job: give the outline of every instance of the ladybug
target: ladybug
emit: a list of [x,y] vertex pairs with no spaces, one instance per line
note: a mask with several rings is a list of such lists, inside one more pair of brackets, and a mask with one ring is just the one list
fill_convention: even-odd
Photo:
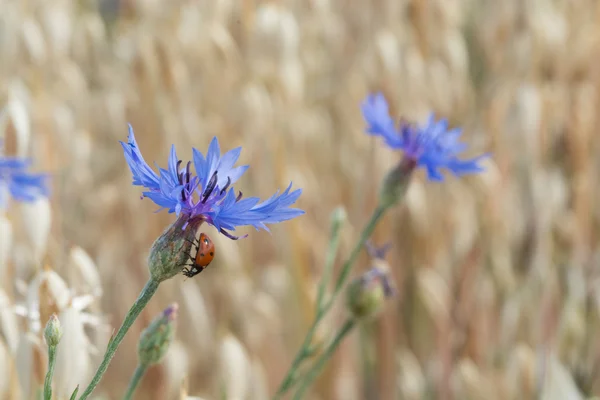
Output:
[[194,257],[189,255],[192,264],[185,264],[189,267],[183,269],[183,274],[187,277],[193,277],[200,273],[211,263],[214,258],[215,252],[215,246],[212,240],[205,233],[201,233],[198,240],[190,243],[195,247],[196,253]]

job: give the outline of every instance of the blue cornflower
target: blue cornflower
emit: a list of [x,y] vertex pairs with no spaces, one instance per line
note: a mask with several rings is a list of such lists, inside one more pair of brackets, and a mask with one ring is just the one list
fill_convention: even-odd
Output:
[[459,159],[457,155],[466,150],[467,145],[458,141],[461,134],[461,129],[448,130],[448,122],[444,119],[436,121],[432,112],[424,126],[416,126],[401,122],[398,126],[390,116],[387,102],[381,93],[368,96],[361,106],[363,115],[368,125],[367,133],[373,135],[382,137],[390,149],[402,150],[406,159],[414,164],[425,168],[429,179],[433,181],[442,181],[444,178],[439,169],[446,168],[457,176],[484,171],[479,162],[488,155],[484,155],[470,159]]
[[180,167],[182,163],[177,157],[175,147],[172,146],[167,169],[159,168],[159,175],[146,163],[137,145],[132,127],[129,126],[128,143],[121,142],[126,160],[133,175],[133,184],[147,188],[142,197],[148,197],[163,209],[187,219],[185,226],[190,222],[206,222],[231,239],[240,239],[230,233],[240,226],[252,226],[257,229],[269,230],[266,224],[279,223],[304,214],[303,210],[291,208],[301,194],[301,188],[290,192],[291,183],[283,193],[278,192],[268,199],[262,202],[256,197],[243,198],[241,191],[236,195],[232,185],[244,174],[248,166],[234,166],[241,154],[241,146],[221,155],[220,147],[216,136],[212,139],[205,157],[199,150],[193,148],[193,162],[196,175],[191,172],[192,162],[188,162],[184,168]]
[[31,164],[31,160],[25,158],[2,156],[0,154],[0,207],[5,206],[7,202],[8,195],[20,202],[30,202],[42,197],[47,197],[49,193],[47,182],[47,176],[44,174],[36,174],[26,171]]

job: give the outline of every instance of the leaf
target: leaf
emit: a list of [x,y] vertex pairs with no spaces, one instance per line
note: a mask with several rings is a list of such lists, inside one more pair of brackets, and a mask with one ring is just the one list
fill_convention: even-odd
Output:
[[75,389],[70,398],[70,400],[75,400],[79,389],[79,384]]

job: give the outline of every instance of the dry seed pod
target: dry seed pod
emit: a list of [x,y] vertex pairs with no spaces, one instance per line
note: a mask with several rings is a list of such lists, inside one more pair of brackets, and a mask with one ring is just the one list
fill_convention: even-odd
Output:
[[448,66],[452,73],[464,78],[468,76],[469,63],[468,56],[468,51],[464,36],[460,31],[451,31],[444,38],[444,54],[447,60]]
[[265,369],[259,359],[255,358],[252,362],[251,367],[251,373],[249,394],[248,399],[251,400],[269,400],[269,391],[267,375]]
[[546,358],[546,370],[543,387],[539,398],[546,400],[584,400],[585,398],[581,393],[568,369],[562,364],[554,354],[549,354]]
[[244,347],[235,336],[231,334],[227,334],[220,343],[219,358],[220,374],[220,378],[223,383],[224,392],[227,399],[245,399],[248,395],[251,383],[250,368],[250,363],[248,355]]
[[13,310],[13,306],[8,297],[2,289],[0,289],[0,334],[4,339],[8,348],[13,355],[16,352],[19,341],[20,334],[19,323],[17,319],[17,316]]
[[34,258],[37,262],[41,262],[45,254],[48,242],[51,225],[52,216],[50,203],[47,198],[39,198],[32,203],[20,203],[22,218],[25,230],[31,245],[31,249]]
[[6,270],[9,258],[10,253],[9,252],[12,246],[12,237],[13,235],[11,222],[0,212],[0,276],[5,277],[7,272]]
[[283,60],[297,56],[300,40],[300,30],[295,15],[280,4],[267,3],[260,6],[256,12],[254,24],[254,29],[250,46],[256,51],[260,48],[260,52],[272,60]]
[[303,67],[299,60],[294,59],[283,62],[279,69],[279,80],[289,101],[293,104],[297,104],[301,102],[304,97],[305,79]]
[[466,399],[495,399],[493,390],[490,381],[486,379],[475,363],[469,359],[461,359],[454,370],[452,378],[456,391],[455,398]]
[[30,116],[24,101],[17,95],[11,94],[12,99],[11,99],[4,110],[0,110],[0,130],[4,137],[7,127],[11,127],[14,133],[16,142],[16,150],[15,155],[19,157],[24,157],[28,156],[31,135]]
[[40,271],[30,283],[27,292],[26,306],[28,315],[32,324],[31,329],[35,332],[40,330],[42,321],[47,321],[53,313],[59,314],[69,304],[70,298],[70,290],[62,278],[54,271],[47,266],[44,270]]
[[388,30],[383,30],[376,35],[375,42],[377,48],[377,52],[383,66],[384,71],[390,74],[397,74],[401,68],[402,56],[400,52],[400,45],[397,36],[392,32]]
[[0,399],[7,399],[9,395],[11,374],[11,365],[12,357],[8,350],[8,349],[1,337],[0,339]]
[[536,357],[535,353],[528,345],[520,343],[513,348],[505,368],[505,384],[510,400],[518,400],[524,398],[531,398],[535,397],[536,383]]
[[70,270],[74,272],[80,280],[81,282],[78,286],[79,290],[84,293],[90,293],[95,296],[102,296],[101,279],[97,267],[91,257],[80,247],[75,246],[71,250],[69,256],[70,266]]
[[213,338],[214,327],[213,318],[207,306],[202,293],[198,287],[193,285],[181,285],[181,292],[182,299],[179,303],[181,306],[180,312],[181,316],[180,320],[181,328],[178,335],[184,342],[193,344],[195,351],[195,361],[203,363],[208,361],[213,354],[214,350],[214,336]]
[[39,24],[35,19],[28,18],[23,22],[22,33],[25,50],[26,50],[31,61],[35,64],[39,66],[45,62],[47,58],[46,45],[43,33]]
[[31,333],[26,333],[20,337],[18,348],[15,356],[17,375],[24,399],[30,399],[32,395],[43,383],[47,363],[46,356],[46,349],[39,337]]
[[[260,278],[260,285],[261,289],[271,296],[276,302],[281,302],[289,296],[290,290],[291,280],[288,269],[281,265],[277,264],[273,264],[266,267],[262,270],[262,274]],[[306,187],[304,186],[298,185],[301,187]]]
[[414,180],[407,191],[404,201],[405,204],[411,219],[411,224],[416,234],[425,235],[429,230],[431,224],[430,217],[430,213],[428,209],[425,188],[422,182]]
[[[197,359],[190,359],[191,354],[189,350],[181,341],[175,340],[171,345],[169,350],[163,362],[164,368],[166,372],[168,385],[169,387],[167,393],[173,396],[182,389],[181,384],[185,379],[190,369],[191,362],[195,362]],[[197,350],[198,353],[203,350]]]
[[258,292],[253,297],[248,311],[244,315],[246,329],[244,339],[250,349],[256,348],[266,341],[270,340],[268,336],[274,332],[281,332],[282,328],[280,309],[279,305],[269,294],[262,292]]
[[424,375],[418,360],[410,350],[406,349],[399,353],[397,359],[398,369],[397,384],[403,399],[410,400],[421,400],[426,390],[426,384]]
[[48,41],[49,48],[51,48],[56,56],[67,58],[67,53],[70,47],[73,34],[73,23],[75,20],[69,6],[70,2],[54,2],[52,3],[46,3],[46,6],[41,14],[41,19],[45,33],[45,37]]
[[88,338],[85,333],[83,319],[80,311],[72,307],[68,307],[58,314],[63,330],[63,334],[60,343],[58,344],[54,378],[55,391],[57,398],[68,398],[77,384],[81,387],[86,384],[88,378],[91,371],[91,364],[90,353],[91,345]]
[[474,244],[479,237],[478,217],[477,213],[476,200],[465,187],[462,187],[458,184],[447,188],[452,193],[454,202],[450,211],[446,214],[454,231],[450,240],[451,241],[455,257],[460,260],[465,258],[469,252],[473,249]]
[[417,271],[418,295],[428,311],[431,318],[436,324],[443,323],[449,316],[449,306],[451,303],[449,288],[443,277],[436,271],[430,268],[422,268]]
[[586,342],[586,311],[584,303],[582,302],[567,298],[562,311],[562,316],[560,323],[558,334],[558,346],[562,360],[569,366],[575,365],[580,358],[581,344]]

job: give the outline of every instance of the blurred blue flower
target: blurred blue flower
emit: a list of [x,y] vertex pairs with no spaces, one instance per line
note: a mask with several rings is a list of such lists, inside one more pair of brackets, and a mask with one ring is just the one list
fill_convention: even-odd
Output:
[[406,158],[414,162],[415,166],[425,167],[429,179],[433,181],[443,181],[444,177],[439,170],[444,167],[457,176],[472,173],[477,173],[484,170],[480,162],[487,154],[470,159],[459,160],[458,155],[466,149],[467,145],[458,141],[461,134],[461,129],[448,130],[448,122],[444,119],[436,121],[432,113],[424,126],[416,126],[401,122],[398,127],[390,116],[387,102],[381,93],[368,96],[361,106],[363,115],[368,124],[367,133],[376,136],[381,136],[389,148],[396,150],[402,150]]
[[256,229],[269,230],[266,224],[279,223],[304,214],[303,210],[291,207],[296,201],[302,192],[300,188],[290,192],[292,184],[282,193],[278,192],[268,199],[262,202],[256,197],[244,198],[241,192],[236,196],[232,185],[244,174],[248,166],[234,166],[240,155],[241,147],[229,151],[222,155],[217,138],[212,139],[205,157],[201,152],[193,148],[193,162],[196,175],[190,169],[192,163],[188,162],[183,169],[180,161],[177,157],[174,146],[172,146],[167,169],[159,168],[159,175],[146,163],[137,145],[132,127],[129,126],[128,143],[121,142],[126,160],[133,175],[133,185],[144,187],[148,190],[143,192],[143,196],[149,198],[162,208],[178,216],[183,215],[189,221],[195,220],[209,223],[230,239],[240,239],[227,231],[233,231],[240,226],[252,226]]
[[30,202],[42,197],[47,197],[49,193],[47,182],[47,176],[44,174],[35,174],[27,171],[31,164],[31,160],[24,158],[0,156],[0,207],[6,206],[9,195],[16,200],[22,202]]

